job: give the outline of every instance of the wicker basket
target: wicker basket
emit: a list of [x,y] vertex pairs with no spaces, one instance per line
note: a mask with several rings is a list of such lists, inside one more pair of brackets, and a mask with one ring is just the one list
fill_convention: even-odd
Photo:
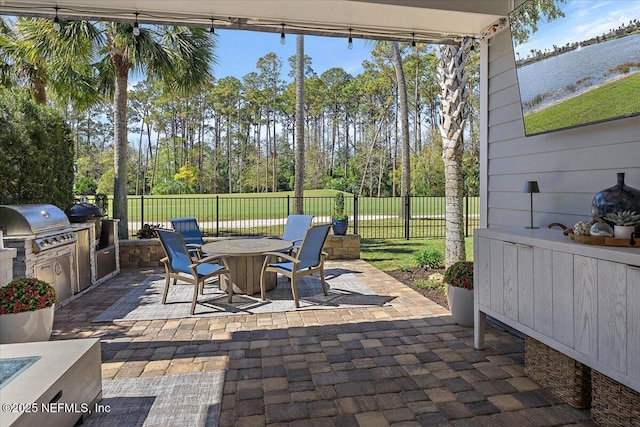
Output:
[[593,395],[591,414],[594,421],[601,427],[613,427],[640,426],[640,393],[633,390],[615,381],[601,373],[594,370],[592,372],[592,397]]
[[591,407],[591,369],[583,364],[526,335],[525,342],[525,373],[531,378],[550,391],[559,398],[573,407],[582,409]]

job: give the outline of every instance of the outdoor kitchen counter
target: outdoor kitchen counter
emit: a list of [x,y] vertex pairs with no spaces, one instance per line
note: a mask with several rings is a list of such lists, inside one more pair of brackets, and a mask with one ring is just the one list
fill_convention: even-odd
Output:
[[583,244],[572,241],[559,230],[511,228],[474,230],[474,286],[475,348],[484,348],[484,318],[489,315],[635,390],[640,392],[640,255],[640,247],[608,247]]

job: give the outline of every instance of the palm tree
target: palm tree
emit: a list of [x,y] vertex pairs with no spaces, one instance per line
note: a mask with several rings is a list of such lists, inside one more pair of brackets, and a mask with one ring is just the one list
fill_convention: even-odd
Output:
[[296,95],[295,118],[295,156],[294,197],[295,201],[294,212],[297,214],[302,214],[304,209],[303,205],[304,171],[305,156],[304,115],[304,55],[304,35],[296,35],[296,61],[295,74]]
[[43,105],[47,104],[47,90],[51,91],[60,105],[65,106],[70,104],[79,109],[90,106],[98,100],[97,92],[94,87],[93,74],[89,60],[92,47],[89,39],[95,35],[91,33],[92,28],[81,22],[62,23],[60,31],[55,31],[49,19],[21,18],[16,19],[13,29],[4,22],[0,23],[0,60],[3,85],[8,86],[14,84],[23,85],[28,87],[35,102]]
[[464,240],[464,220],[462,208],[462,158],[463,150],[462,135],[466,122],[463,116],[466,99],[466,80],[465,65],[467,57],[466,51],[471,39],[467,38],[456,45],[440,45],[440,59],[438,69],[438,76],[440,88],[439,100],[440,132],[443,139],[443,150],[442,155],[445,171],[445,262],[446,268],[458,261],[462,261],[466,259]]
[[[129,73],[134,72],[146,72],[149,79],[163,79],[167,91],[193,93],[209,82],[212,78],[211,65],[216,62],[213,52],[215,43],[206,30],[197,28],[158,26],[140,28],[140,35],[133,35],[133,24],[108,22],[90,23],[85,21],[61,22],[60,33],[54,30],[50,19],[18,18],[15,32],[8,31],[3,22],[0,34],[0,59],[4,78],[6,69],[11,66],[13,75],[27,82],[31,88],[35,100],[43,104],[47,102],[46,91],[49,82],[54,90],[70,100],[82,99],[85,105],[97,99],[91,88],[97,86],[101,92],[113,99],[114,113],[114,217],[120,219],[118,233],[121,239],[128,238],[127,188],[127,92]],[[97,59],[94,69],[90,69],[89,64]],[[90,77],[97,77],[97,83],[91,84]]]
[[194,28],[159,26],[147,28],[141,27],[139,36],[133,35],[133,26],[129,24],[106,22],[101,24],[102,30],[100,39],[96,39],[101,57],[98,67],[102,88],[113,96],[114,116],[114,194],[113,211],[114,217],[120,219],[118,233],[121,239],[128,238],[127,183],[127,152],[128,148],[127,129],[127,94],[128,80],[130,72],[146,72],[149,79],[160,78],[165,81],[166,90],[193,93],[212,79],[211,64],[215,62],[213,51],[215,44],[204,29]]

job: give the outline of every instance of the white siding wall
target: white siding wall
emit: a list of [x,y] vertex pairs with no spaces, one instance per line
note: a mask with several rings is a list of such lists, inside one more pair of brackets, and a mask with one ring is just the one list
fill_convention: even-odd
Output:
[[640,116],[633,117],[530,137],[525,137],[510,33],[508,28],[489,40],[487,71],[488,78],[487,91],[486,152],[482,157],[482,165],[486,203],[485,217],[483,223],[490,227],[503,226],[526,226],[530,223],[529,209],[531,196],[522,193],[525,181],[538,180],[541,193],[534,195],[534,225],[544,227],[553,222],[560,222],[570,226],[583,219],[591,219],[591,204],[594,194],[617,183],[616,172],[626,172],[625,183],[630,186],[640,189]]

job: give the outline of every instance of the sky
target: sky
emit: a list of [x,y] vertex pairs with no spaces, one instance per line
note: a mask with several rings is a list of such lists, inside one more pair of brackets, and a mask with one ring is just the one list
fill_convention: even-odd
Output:
[[630,20],[640,19],[640,0],[567,0],[565,4],[559,4],[566,17],[557,19],[549,23],[538,23],[538,30],[527,43],[516,46],[515,51],[522,58],[527,57],[532,49],[539,50],[551,49],[554,45],[563,46],[569,43],[585,40],[604,33],[623,24],[628,24]]
[[[292,34],[286,35],[286,43],[282,46],[279,33],[265,33],[250,31],[216,29],[217,39],[217,47],[215,51],[217,58],[217,64],[213,66],[215,79],[220,79],[227,76],[234,76],[241,80],[247,74],[257,70],[256,66],[258,59],[271,52],[275,53],[283,64],[281,77],[289,82],[289,58],[295,54],[296,46],[296,35]],[[348,49],[348,42],[346,38],[324,37],[305,35],[304,40],[305,55],[311,58],[311,66],[317,75],[321,75],[324,71],[336,67],[342,68],[348,73],[355,76],[363,71],[362,62],[370,57],[371,45],[360,39],[353,38],[353,49]]]

